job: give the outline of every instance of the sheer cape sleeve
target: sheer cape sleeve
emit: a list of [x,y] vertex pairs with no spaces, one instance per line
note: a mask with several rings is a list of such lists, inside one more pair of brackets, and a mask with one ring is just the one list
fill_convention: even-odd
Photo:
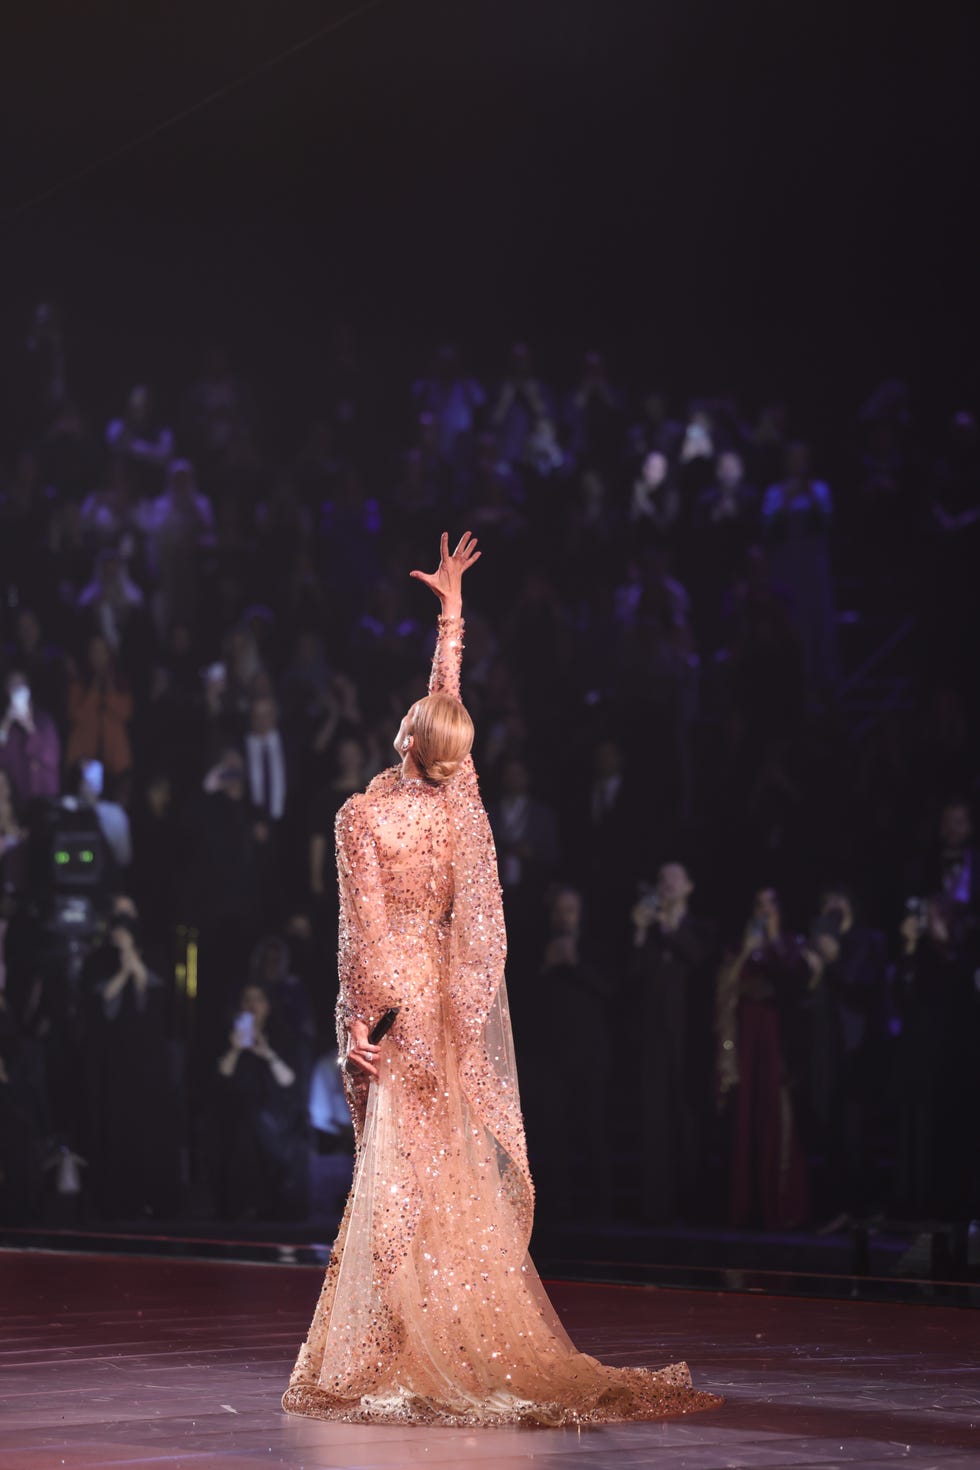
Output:
[[[476,1116],[496,1140],[502,1182],[520,1222],[520,1229],[529,1237],[533,1213],[533,1188],[528,1164],[505,975],[507,940],[495,845],[472,758],[469,754],[445,787],[453,854],[454,895],[450,923],[448,1017],[459,1065],[461,1085]],[[428,692],[459,696],[465,625],[463,619],[440,616]]]

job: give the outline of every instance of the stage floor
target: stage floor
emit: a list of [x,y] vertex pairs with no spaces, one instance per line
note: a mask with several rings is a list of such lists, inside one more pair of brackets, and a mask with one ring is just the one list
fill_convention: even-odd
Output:
[[0,1470],[119,1470],[123,1467],[288,1467],[292,1470],[475,1465],[494,1470],[536,1465],[545,1470],[640,1470],[720,1470],[724,1467],[928,1467],[963,1470],[980,1468],[980,1315],[954,1308],[785,1298],[554,1282],[548,1287],[577,1345],[615,1364],[656,1366],[687,1357],[697,1385],[728,1397],[720,1411],[667,1421],[583,1430],[430,1430],[326,1424],[282,1415],[278,1401],[315,1302],[321,1276],[318,1268],[0,1250]]

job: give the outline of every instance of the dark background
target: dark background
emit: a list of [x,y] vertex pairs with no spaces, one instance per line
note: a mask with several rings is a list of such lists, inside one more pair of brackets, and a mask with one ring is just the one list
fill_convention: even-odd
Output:
[[473,346],[477,370],[497,372],[509,337],[531,338],[544,368],[589,344],[604,348],[614,371],[688,391],[784,396],[807,404],[813,434],[887,374],[911,380],[926,412],[975,395],[977,100],[979,9],[974,5],[787,4],[701,0],[387,0],[132,150],[111,158],[125,144],[345,14],[345,7],[303,0],[55,4],[44,1],[5,18],[0,84],[5,111],[2,315],[20,337],[30,305],[45,294],[62,303],[69,338],[105,346],[79,395],[88,411],[119,399],[134,378],[184,380],[206,334],[228,341],[241,372],[262,390],[273,443],[304,420],[332,326],[349,322],[396,383],[444,333]]

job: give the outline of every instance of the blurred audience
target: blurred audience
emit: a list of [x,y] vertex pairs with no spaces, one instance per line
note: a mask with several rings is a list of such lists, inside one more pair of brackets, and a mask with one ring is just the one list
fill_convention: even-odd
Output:
[[[498,847],[510,936],[511,995],[543,1214],[625,1215],[663,1224],[720,1215],[773,1228],[856,1219],[894,1208],[921,1215],[978,1213],[976,1168],[956,1169],[953,1120],[977,1110],[978,915],[976,623],[977,419],[958,403],[931,425],[908,384],[888,379],[809,447],[798,408],[637,390],[598,348],[563,357],[516,342],[497,381],[466,344],[439,346],[397,398],[405,413],[381,414],[383,382],[349,324],[328,335],[324,381],[282,386],[296,395],[280,424],[262,428],[263,397],[240,379],[228,348],[211,343],[169,404],[135,386],[120,414],[82,394],[90,345],[65,338],[56,304],[36,310],[25,415],[8,422],[0,478],[0,573],[3,577],[0,851],[5,979],[0,991],[0,1206],[4,1218],[37,1218],[63,1178],[62,1202],[107,1216],[188,1210],[194,1194],[232,1216],[301,1214],[308,1204],[308,1087],[316,1077],[318,1149],[350,1142],[335,1096],[330,1012],[336,988],[333,823],[341,803],[384,765],[403,702],[422,693],[433,631],[405,576],[445,525],[477,529],[489,557],[468,609],[464,694],[477,722],[476,759]],[[618,1105],[637,1123],[617,1154],[605,1149],[607,1090],[619,1079]],[[877,648],[892,638],[890,695],[868,674]],[[139,933],[119,921],[122,886],[139,902]],[[718,943],[744,924],[741,894],[757,892],[742,941]],[[140,1140],[158,1161],[128,1165]]]

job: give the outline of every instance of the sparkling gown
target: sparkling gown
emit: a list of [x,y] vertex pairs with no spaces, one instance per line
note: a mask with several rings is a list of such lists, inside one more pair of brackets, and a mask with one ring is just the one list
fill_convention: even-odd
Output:
[[[372,1023],[392,1004],[401,1011],[381,1047],[378,1081],[344,1074],[357,1138],[353,1182],[316,1310],[283,1399],[286,1411],[324,1419],[433,1425],[580,1424],[655,1418],[713,1407],[721,1400],[693,1389],[686,1363],[653,1370],[609,1367],[576,1350],[557,1318],[528,1254],[533,1205],[504,976],[506,940],[494,844],[469,757],[452,779],[439,785],[388,768],[341,808],[336,824],[340,905],[338,1040],[344,1055],[350,1018]],[[463,620],[440,618],[430,689],[459,696]]]

